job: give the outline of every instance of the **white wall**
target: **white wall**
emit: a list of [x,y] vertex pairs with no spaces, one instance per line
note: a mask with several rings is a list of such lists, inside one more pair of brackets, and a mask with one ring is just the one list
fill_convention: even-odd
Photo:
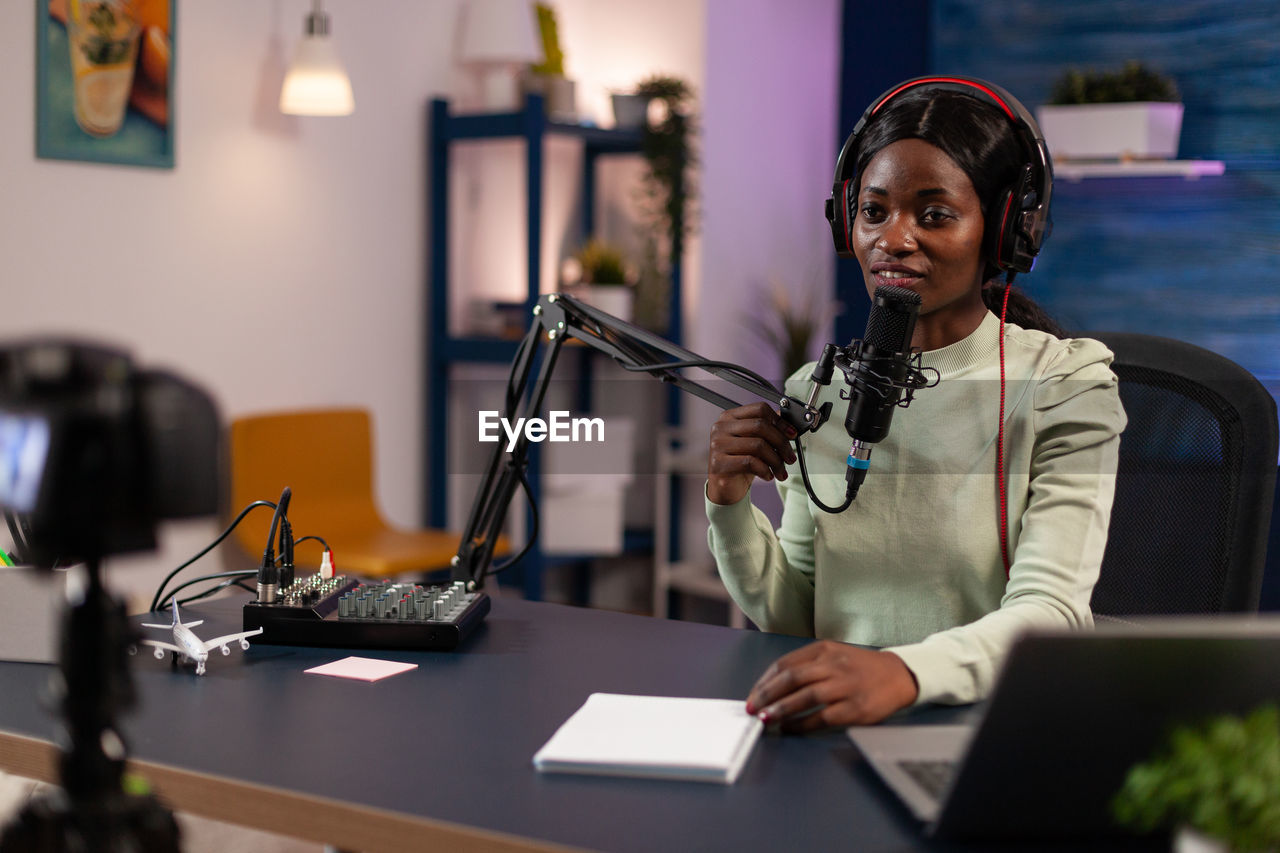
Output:
[[704,270],[693,322],[693,338],[703,354],[741,363],[774,377],[778,369],[758,339],[745,331],[743,319],[766,308],[759,298],[773,278],[795,291],[831,294],[835,255],[821,205],[830,192],[837,147],[840,1],[836,0],[708,0],[702,183],[702,227]]
[[[424,102],[431,94],[448,92],[452,81],[450,48],[458,0],[380,0],[376,5],[335,0],[325,5],[356,93],[357,113],[345,119],[285,118],[273,106],[309,3],[304,0],[227,0],[179,3],[177,14],[176,166],[173,171],[37,160],[34,153],[34,3],[13,3],[0,39],[0,111],[9,118],[0,127],[0,292],[0,337],[59,330],[124,344],[145,364],[167,364],[210,388],[227,418],[257,410],[335,404],[366,405],[376,416],[379,492],[384,510],[396,523],[413,524],[419,519],[419,451],[424,249]],[[128,562],[151,568],[117,573],[116,584],[150,589],[159,566],[169,566],[213,537],[212,521],[171,528],[165,553]]]
[[[396,524],[413,525],[420,517],[421,362],[425,256],[425,101],[460,90],[451,47],[462,0],[328,0],[334,36],[355,88],[357,113],[344,119],[285,118],[273,109],[279,82],[310,3],[305,0],[179,0],[177,18],[176,168],[163,170],[37,160],[34,156],[34,4],[15,2],[0,37],[0,116],[0,319],[0,339],[40,332],[69,332],[124,344],[146,365],[168,365],[209,387],[227,418],[264,409],[339,404],[367,406],[376,418],[379,497],[385,512]],[[612,0],[557,0],[568,72],[579,81],[579,105],[607,121],[605,90],[658,71],[683,76],[698,90],[702,121],[702,239],[693,243],[685,276],[691,316],[688,342],[706,355],[748,361],[756,357],[731,314],[709,306],[742,301],[749,285],[775,271],[796,282],[812,275],[829,287],[830,261],[818,209],[833,163],[838,0]],[[161,553],[127,561],[115,584],[150,592],[159,574],[213,537],[212,521],[168,527]]]
[[[835,255],[821,205],[830,192],[837,150],[840,0],[707,0],[707,69],[703,109],[702,224],[703,269],[696,303],[690,308],[690,344],[699,354],[748,366],[770,378],[779,376],[778,358],[747,325],[748,317],[764,317],[770,310],[766,296],[773,281],[783,283],[794,298],[804,301],[811,292],[820,303],[832,299]],[[705,435],[719,413],[710,407],[693,403],[687,408],[690,434]],[[773,483],[757,483],[753,499],[775,517],[780,509]],[[684,541],[697,548],[705,539],[705,521],[692,512],[687,515]],[[701,487],[689,491],[685,506],[701,507]]]

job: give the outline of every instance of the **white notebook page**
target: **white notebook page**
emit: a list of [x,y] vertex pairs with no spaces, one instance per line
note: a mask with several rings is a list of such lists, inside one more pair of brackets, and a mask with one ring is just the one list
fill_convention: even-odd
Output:
[[533,758],[538,770],[693,779],[733,783],[763,728],[763,724],[745,711],[745,702],[740,699],[703,699],[595,693],[556,732]]

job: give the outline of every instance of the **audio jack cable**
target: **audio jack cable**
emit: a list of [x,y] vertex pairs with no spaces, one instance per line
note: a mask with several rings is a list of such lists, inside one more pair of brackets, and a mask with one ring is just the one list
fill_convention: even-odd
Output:
[[279,579],[279,589],[286,589],[292,585],[295,576],[294,553],[294,544],[291,524],[287,518],[281,518],[280,523],[279,550],[280,554]]
[[257,579],[257,602],[269,604],[275,602],[280,585],[280,570],[275,561],[274,550],[274,542],[281,520],[285,517],[292,490],[286,486],[283,490],[274,513]]

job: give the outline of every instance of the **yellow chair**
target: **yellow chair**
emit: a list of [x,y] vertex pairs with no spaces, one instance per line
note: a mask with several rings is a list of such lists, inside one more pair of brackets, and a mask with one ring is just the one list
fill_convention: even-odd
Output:
[[[359,409],[323,409],[255,415],[232,420],[230,431],[230,518],[254,500],[277,500],[286,485],[293,491],[287,514],[295,537],[315,535],[323,538],[332,549],[336,572],[367,577],[386,577],[412,572],[423,574],[448,567],[459,546],[462,535],[435,529],[404,530],[388,525],[377,508],[373,490],[371,426],[369,412]],[[235,539],[256,560],[262,557],[272,513],[260,508],[245,518],[235,529]],[[294,557],[298,575],[308,574],[321,561],[319,543],[300,545]]]

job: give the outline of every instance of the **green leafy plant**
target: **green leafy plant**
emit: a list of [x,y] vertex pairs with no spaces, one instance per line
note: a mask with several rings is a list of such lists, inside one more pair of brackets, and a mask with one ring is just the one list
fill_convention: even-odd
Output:
[[1216,717],[1201,726],[1176,728],[1166,749],[1151,760],[1133,767],[1112,803],[1113,814],[1122,825],[1141,831],[1188,826],[1227,843],[1236,851],[1280,850],[1280,707],[1267,704],[1243,718],[1227,715]]
[[639,81],[634,91],[650,101],[650,120],[646,122],[642,134],[641,152],[646,165],[640,193],[641,212],[644,220],[642,238],[642,265],[637,290],[636,317],[639,324],[660,332],[665,331],[669,320],[670,259],[682,257],[685,237],[694,229],[695,214],[693,210],[697,162],[693,141],[696,131],[696,117],[693,110],[694,89],[682,79],[668,75],[653,75]]
[[1136,61],[1128,61],[1121,70],[1100,72],[1069,69],[1055,82],[1050,100],[1051,105],[1066,105],[1150,101],[1175,102],[1180,101],[1180,94],[1172,78],[1157,72]]
[[691,139],[694,127],[694,118],[691,112],[693,92],[687,82],[673,76],[655,75],[642,80],[636,87],[636,93],[658,103],[659,120],[646,122],[641,150],[647,164],[646,193],[651,202],[650,212],[665,225],[665,231],[673,243],[673,251],[679,248],[690,224],[688,207],[693,188],[692,171],[696,164]]
[[579,283],[603,286],[629,284],[632,277],[628,265],[622,252],[613,246],[599,239],[592,238],[573,256],[580,266],[579,275]]
[[535,7],[544,54],[544,61],[530,66],[533,73],[555,76],[564,76],[564,57],[558,37],[558,27],[554,11],[550,5],[536,2]]
[[783,379],[790,376],[811,360],[810,348],[815,336],[825,325],[835,312],[835,304],[819,300],[811,287],[801,299],[793,299],[793,294],[779,279],[771,282],[768,298],[757,302],[767,303],[769,307],[767,315],[748,314],[746,318],[746,325],[763,339],[778,356]]

